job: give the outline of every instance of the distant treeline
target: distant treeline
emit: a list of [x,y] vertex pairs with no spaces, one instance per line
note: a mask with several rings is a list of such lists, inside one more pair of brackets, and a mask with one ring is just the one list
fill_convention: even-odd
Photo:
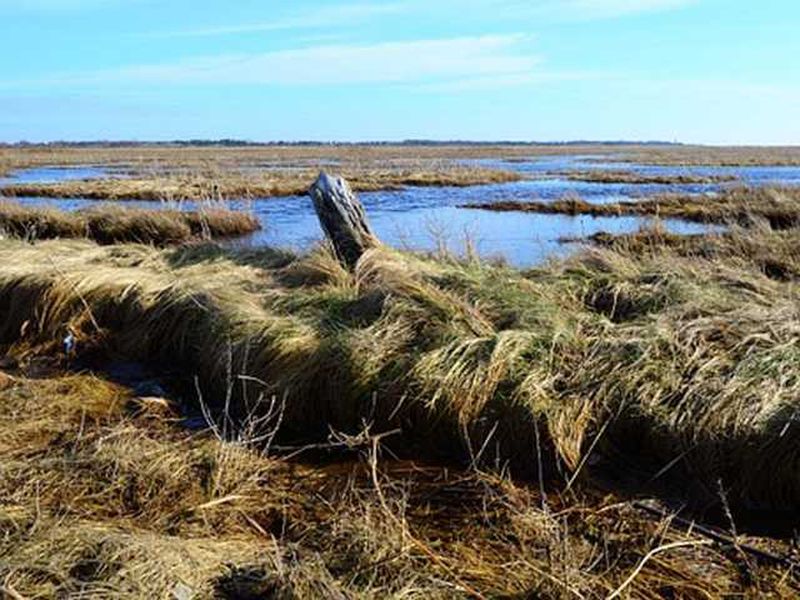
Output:
[[611,141],[583,140],[548,142],[531,141],[527,142],[498,140],[494,141],[448,140],[435,140],[413,139],[401,141],[373,141],[351,142],[323,141],[280,141],[258,142],[234,139],[207,140],[203,139],[193,139],[191,140],[156,141],[110,141],[106,140],[92,141],[57,141],[38,143],[22,141],[14,143],[0,143],[0,147],[20,148],[29,147],[55,147],[98,148],[142,146],[163,147],[237,147],[304,146],[419,146],[554,146],[580,146],[591,145],[614,146],[636,145],[655,146],[678,146],[683,144],[675,142],[655,141]]

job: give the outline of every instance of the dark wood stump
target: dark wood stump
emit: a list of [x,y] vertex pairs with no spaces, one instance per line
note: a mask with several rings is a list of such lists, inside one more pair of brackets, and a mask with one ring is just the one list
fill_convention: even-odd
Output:
[[343,178],[322,172],[309,191],[312,200],[323,230],[331,243],[339,260],[349,268],[353,268],[366,250],[377,245],[379,241],[369,226],[363,206]]

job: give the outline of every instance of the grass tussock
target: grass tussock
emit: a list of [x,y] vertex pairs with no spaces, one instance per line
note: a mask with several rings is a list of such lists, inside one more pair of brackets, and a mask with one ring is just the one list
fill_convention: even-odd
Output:
[[712,184],[736,181],[737,177],[730,175],[697,175],[688,173],[670,174],[651,174],[633,171],[596,169],[584,171],[568,171],[559,174],[569,180],[608,184],[628,184],[669,185]]
[[788,229],[800,226],[800,188],[734,188],[712,196],[664,195],[641,200],[602,204],[589,203],[578,197],[570,197],[550,202],[527,202],[505,201],[491,203],[466,205],[465,208],[505,211],[531,212],[544,214],[587,215],[597,217],[620,216],[639,216],[673,218],[702,223],[733,224],[749,226],[763,219],[773,229]]
[[197,211],[131,209],[118,206],[106,205],[75,211],[65,211],[48,207],[30,207],[7,201],[0,203],[0,228],[6,235],[31,241],[61,238],[86,238],[102,244],[110,244],[130,242],[152,244],[160,246],[194,240],[227,238],[244,235],[260,229],[260,222],[250,213],[215,208]]
[[[795,470],[800,450],[792,407],[800,380],[796,343],[800,328],[793,277],[771,277],[752,248],[771,249],[774,238],[751,229],[751,240],[714,255],[688,255],[663,244],[648,254],[608,248],[591,250],[571,260],[529,272],[482,264],[429,260],[380,248],[366,253],[353,273],[345,271],[325,249],[298,258],[271,250],[245,254],[200,247],[168,251],[124,246],[105,248],[84,242],[51,242],[32,246],[6,240],[0,247],[0,340],[18,360],[59,351],[66,334],[71,334],[81,355],[113,354],[175,368],[186,374],[194,396],[194,376],[207,402],[242,410],[260,398],[285,399],[279,436],[283,443],[319,443],[332,429],[354,435],[367,424],[375,432],[400,430],[390,444],[400,455],[427,455],[510,468],[519,475],[553,477],[562,472],[585,475],[587,456],[612,468],[643,473],[637,482],[678,480],[689,501],[719,503],[718,481],[735,509],[794,509],[800,496]],[[785,269],[796,269],[796,258],[786,245]]]
[[800,240],[794,230],[774,231],[763,225],[754,229],[735,228],[727,232],[707,234],[680,235],[669,232],[658,220],[631,234],[615,234],[600,232],[586,238],[561,240],[566,243],[588,242],[596,246],[636,255],[651,255],[661,253],[666,247],[671,252],[687,258],[697,257],[706,260],[724,259],[734,260],[746,257],[745,264],[758,266],[767,277],[781,281],[796,281],[800,276]]
[[[615,593],[634,598],[751,596],[796,597],[799,585],[786,566],[757,560],[675,524],[671,516],[655,517],[620,497],[536,490],[498,476],[391,459],[375,437],[337,438],[330,443],[348,442],[348,460],[307,466],[262,455],[247,436],[223,441],[207,431],[192,433],[181,427],[176,407],[163,400],[136,397],[127,389],[87,375],[67,375],[52,371],[34,380],[15,372],[0,389],[0,591],[11,598],[86,597],[141,598],[377,598],[607,597]],[[788,545],[740,535],[737,547],[757,548],[775,554],[788,551]]]

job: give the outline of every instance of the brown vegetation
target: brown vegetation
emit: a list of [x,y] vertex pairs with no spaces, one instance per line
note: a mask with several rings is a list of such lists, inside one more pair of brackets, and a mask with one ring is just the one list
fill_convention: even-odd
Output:
[[7,235],[28,240],[63,238],[87,238],[103,244],[130,242],[161,245],[197,240],[235,237],[256,231],[261,227],[258,219],[249,213],[215,208],[200,211],[154,210],[133,209],[110,205],[104,205],[72,212],[48,207],[30,207],[7,201],[0,203],[0,231]]
[[347,460],[311,465],[263,456],[248,437],[220,440],[209,431],[192,434],[180,426],[178,408],[166,399],[137,397],[129,390],[91,376],[40,372],[36,381],[16,372],[0,392],[0,591],[11,598],[69,597],[162,598],[179,596],[232,598],[362,598],[605,597],[617,591],[625,597],[717,597],[741,593],[791,598],[799,588],[786,566],[740,550],[754,545],[769,555],[786,551],[786,545],[739,535],[736,547],[726,546],[620,497],[537,490],[494,475],[390,459],[374,437],[332,439],[329,447],[348,447]]
[[615,183],[624,184],[659,184],[663,185],[686,184],[709,184],[736,181],[737,177],[729,175],[703,175],[681,174],[667,174],[661,175],[640,173],[631,171],[611,170],[599,170],[575,171],[569,171],[558,174],[570,180],[609,184]]
[[587,242],[597,246],[639,256],[663,252],[665,248],[683,257],[697,257],[705,260],[747,258],[747,262],[757,266],[766,276],[776,280],[793,281],[800,279],[800,238],[795,230],[775,231],[760,226],[748,231],[737,228],[726,232],[703,234],[682,235],[669,232],[660,222],[657,221],[632,234],[615,234],[600,232],[586,238],[560,240],[566,243]]
[[732,146],[728,147],[712,146],[689,146],[643,146],[625,149],[618,157],[627,162],[669,166],[777,166],[800,166],[800,146]]
[[597,217],[620,216],[649,216],[667,218],[674,218],[703,223],[750,225],[759,220],[765,220],[773,229],[787,229],[800,225],[800,187],[794,188],[738,188],[724,191],[716,195],[663,195],[641,200],[601,204],[590,203],[578,197],[567,197],[550,202],[535,201],[531,202],[507,201],[464,205],[465,208],[499,211],[515,211],[547,214],[586,215]]
[[244,147],[158,146],[134,145],[118,147],[94,147],[36,146],[24,148],[0,148],[0,167],[8,170],[41,166],[111,165],[142,174],[173,169],[200,171],[211,169],[230,171],[243,168],[256,168],[280,170],[287,168],[306,168],[318,170],[322,166],[335,162],[340,168],[384,168],[389,165],[401,168],[405,165],[424,171],[423,165],[452,166],[457,159],[549,156],[574,153],[578,154],[618,152],[616,147],[590,146],[533,146],[456,144],[452,145],[350,145],[320,144],[322,145]]
[[574,145],[475,145],[463,144],[441,145],[348,145],[323,144],[298,146],[205,147],[199,146],[153,146],[141,145],[94,147],[41,146],[0,148],[0,171],[41,166],[111,165],[129,170],[140,175],[177,169],[193,171],[217,170],[232,171],[243,168],[265,168],[277,170],[289,168],[307,168],[316,170],[335,161],[342,170],[347,169],[413,166],[417,170],[437,170],[442,164],[461,159],[488,158],[523,160],[541,157],[567,155],[610,157],[624,161],[675,166],[686,165],[750,166],[767,165],[800,165],[800,147],[725,147],[627,144],[621,145],[588,144]]
[[[626,237],[596,236],[597,247],[528,272],[474,261],[429,258],[373,247],[348,271],[324,247],[301,256],[273,250],[235,251],[204,244],[164,250],[139,245],[102,247],[84,240],[0,243],[0,372],[0,592],[16,597],[123,596],[403,598],[458,597],[797,597],[800,587],[793,547],[777,537],[754,537],[757,526],[789,537],[798,524],[800,432],[794,406],[800,390],[800,319],[796,293],[800,263],[798,229],[771,230],[769,223],[792,203],[792,191],[731,192],[727,201],[736,222],[746,200],[749,228],[703,237],[680,238],[655,227]],[[61,367],[100,364],[112,357],[169,370],[173,400],[145,397],[91,376],[64,376]],[[201,405],[209,430],[195,434],[181,428],[181,417]],[[685,506],[687,521],[674,517]]]
[[[403,430],[394,441],[395,450],[462,460],[484,446],[483,461],[509,463],[517,474],[537,475],[533,452],[538,438],[546,471],[577,470],[594,439],[603,431],[598,457],[623,453],[654,472],[687,451],[692,459],[671,466],[692,499],[706,498],[708,486],[721,479],[734,506],[795,507],[800,491],[791,466],[800,447],[783,404],[793,398],[797,365],[789,345],[798,325],[792,279],[773,277],[748,255],[685,257],[664,248],[659,255],[633,256],[613,251],[595,251],[548,270],[520,273],[506,268],[427,261],[378,249],[368,252],[350,274],[325,251],[298,258],[269,251],[246,255],[201,248],[166,252],[140,247],[106,249],[79,242],[40,243],[34,246],[7,241],[0,248],[0,337],[21,356],[56,348],[69,330],[83,352],[120,353],[132,359],[168,363],[196,376],[208,400],[227,398],[226,372],[261,382],[266,396],[288,394],[282,433],[284,439],[317,441],[333,428],[353,434],[370,420],[377,431]],[[784,456],[785,470],[764,467],[777,454]],[[780,380],[772,380],[776,364],[784,372]]]
[[[0,188],[0,193],[8,197],[80,198],[98,200],[213,200],[303,195],[307,192],[308,184],[316,174],[312,171],[294,170],[290,171],[269,171],[259,174],[234,171],[184,174],[157,175],[149,177],[91,179],[42,184],[10,184]],[[405,186],[462,186],[518,181],[522,176],[511,172],[474,168],[451,167],[438,170],[373,169],[348,173],[348,180],[356,191],[373,191],[399,189]]]

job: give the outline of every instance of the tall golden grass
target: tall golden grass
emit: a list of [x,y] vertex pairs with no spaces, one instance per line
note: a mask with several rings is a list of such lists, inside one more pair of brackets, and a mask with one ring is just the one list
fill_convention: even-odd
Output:
[[690,173],[656,174],[622,170],[614,170],[599,169],[595,170],[575,171],[565,171],[557,175],[572,180],[596,183],[645,184],[660,184],[664,185],[685,184],[709,184],[736,181],[738,177],[731,175],[698,175]]
[[375,435],[334,436],[328,447],[349,447],[347,459],[308,465],[264,456],[250,438],[220,440],[209,431],[191,432],[181,426],[177,406],[162,399],[135,397],[129,390],[88,375],[41,374],[35,379],[4,376],[0,393],[0,594],[10,598],[94,597],[109,598],[424,598],[565,597],[700,598],[732,596],[794,598],[800,588],[789,566],[757,560],[743,550],[754,545],[772,553],[789,551],[789,544],[739,535],[734,549],[676,524],[672,515],[652,517],[624,497],[574,490],[564,495],[551,486],[542,491],[488,473],[392,459]]
[[[734,507],[794,508],[800,497],[794,466],[800,453],[792,407],[800,383],[796,346],[800,326],[795,289],[796,255],[769,230],[748,230],[746,242],[730,243],[727,252],[691,256],[663,245],[645,254],[598,248],[546,268],[525,272],[484,264],[434,261],[381,248],[368,252],[350,274],[324,249],[299,258],[273,251],[239,254],[208,247],[163,251],[141,247],[102,248],[85,242],[46,242],[32,246],[7,240],[0,247],[0,338],[20,358],[58,349],[67,332],[75,337],[80,352],[108,352],[183,370],[211,404],[243,408],[257,396],[286,398],[282,441],[318,443],[332,428],[353,434],[369,422],[375,431],[402,430],[392,445],[401,453],[419,452],[481,464],[509,465],[514,473],[538,477],[537,453],[548,477],[561,471],[582,475],[589,456],[613,466],[620,455],[660,482],[677,480],[691,501],[715,501],[716,481],[721,481]],[[787,267],[779,277],[753,253],[754,246],[779,253]]]
[[529,202],[507,201],[467,204],[465,208],[499,211],[512,211],[554,214],[601,216],[647,216],[680,219],[703,223],[731,224],[748,226],[764,220],[774,229],[785,229],[797,227],[800,222],[797,204],[800,199],[800,187],[766,188],[739,187],[725,190],[715,195],[693,195],[665,194],[636,201],[626,201],[602,204],[590,203],[577,196],[567,197],[550,202],[533,201]]
[[[304,169],[274,170],[246,172],[238,169],[208,169],[189,172],[161,172],[124,178],[108,178],[76,180],[53,183],[8,184],[0,188],[0,194],[10,197],[84,198],[94,200],[215,200],[303,195],[307,192],[309,182],[315,175],[314,170]],[[425,165],[419,167],[388,168],[381,166],[345,170],[348,180],[356,191],[396,190],[408,186],[452,186],[461,187],[481,184],[514,182],[523,179],[521,175],[507,171],[449,165],[437,167]]]
[[7,235],[32,241],[59,238],[87,238],[103,244],[134,242],[161,246],[193,240],[205,240],[239,236],[259,230],[260,224],[256,217],[246,212],[213,208],[196,211],[132,209],[108,204],[76,211],[65,211],[50,207],[32,207],[6,201],[0,203],[0,230]]

